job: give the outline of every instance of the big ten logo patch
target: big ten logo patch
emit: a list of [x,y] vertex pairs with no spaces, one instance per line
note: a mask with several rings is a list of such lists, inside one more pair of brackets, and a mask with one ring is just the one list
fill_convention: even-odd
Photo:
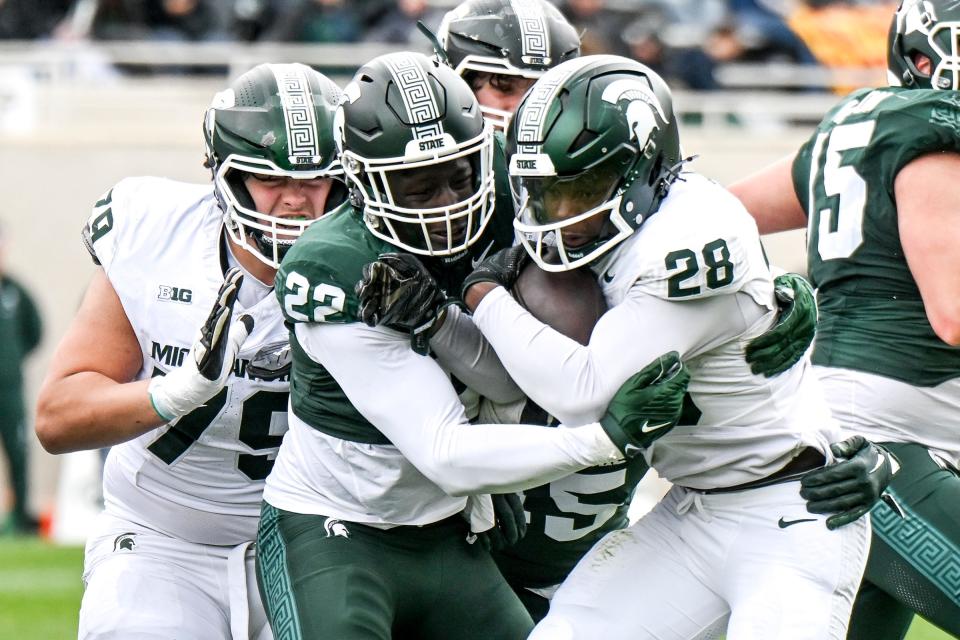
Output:
[[192,303],[192,289],[181,288],[167,285],[159,285],[159,291],[157,297],[158,300],[176,302],[186,304]]

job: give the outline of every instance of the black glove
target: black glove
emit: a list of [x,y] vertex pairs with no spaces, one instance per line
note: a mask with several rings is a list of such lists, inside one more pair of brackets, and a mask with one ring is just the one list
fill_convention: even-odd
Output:
[[200,329],[196,340],[181,366],[174,368],[165,375],[153,377],[147,390],[156,413],[167,422],[191,412],[215,396],[224,386],[233,371],[235,361],[242,345],[254,328],[254,319],[246,314],[231,322],[234,306],[243,278],[240,268],[232,268],[226,273],[212,308]]
[[745,359],[750,364],[752,373],[762,375],[769,378],[786,371],[802,358],[814,338],[817,319],[817,311],[815,295],[809,282],[798,274],[786,273],[774,279],[775,291],[779,312],[777,323],[768,331],[752,340],[747,346],[745,352]]
[[899,465],[890,452],[858,435],[838,443],[831,444],[831,451],[841,462],[808,472],[801,479],[800,496],[807,501],[807,511],[818,514],[831,514],[826,521],[827,528],[832,530],[855,521],[870,510],[886,488]]
[[406,253],[386,253],[379,256],[378,260],[364,266],[362,280],[354,287],[359,299],[359,314],[362,321],[369,326],[381,325],[416,336],[427,334],[437,320],[440,310],[447,301],[447,297],[434,278],[416,256]]
[[520,245],[500,250],[483,260],[464,280],[461,291],[461,299],[465,299],[466,292],[472,285],[484,282],[490,282],[510,290],[529,259],[528,252]]
[[609,404],[606,412],[600,421],[601,426],[617,447],[629,458],[633,457],[672,429],[680,419],[690,376],[680,360],[677,352],[673,351],[661,356],[623,383]]
[[481,533],[477,534],[477,539],[485,549],[497,551],[515,544],[524,537],[527,527],[522,495],[517,493],[491,495],[496,517],[496,523],[493,528]]

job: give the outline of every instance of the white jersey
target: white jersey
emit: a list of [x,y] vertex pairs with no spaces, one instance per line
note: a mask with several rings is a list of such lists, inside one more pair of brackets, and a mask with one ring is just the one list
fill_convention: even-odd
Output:
[[754,221],[734,197],[717,184],[697,174],[685,173],[673,186],[657,212],[640,229],[593,266],[610,307],[597,324],[587,347],[545,328],[500,288],[486,296],[473,317],[521,388],[542,407],[570,425],[598,420],[620,385],[658,355],[676,349],[691,372],[690,404],[680,424],[646,451],[648,461],[666,480],[695,489],[728,487],[763,478],[780,469],[806,445],[825,452],[839,434],[807,359],[771,380],[752,374],[744,358],[744,345],[773,326],[777,314],[772,282]]
[[[190,542],[231,546],[255,539],[264,482],[287,426],[288,380],[266,381],[251,379],[246,371],[250,360],[262,346],[288,340],[276,298],[270,292],[248,308],[240,301],[251,297],[240,295],[233,314],[248,313],[255,321],[253,332],[241,347],[235,368],[224,390],[193,413],[112,448],[104,469],[104,495],[107,512]],[[92,249],[119,297],[140,344],[143,365],[136,379],[161,375],[180,365],[191,347],[223,281],[226,260],[222,229],[223,216],[210,186],[185,184],[157,178],[132,178],[121,181],[96,206],[90,219]],[[249,275],[241,288],[257,288]]]

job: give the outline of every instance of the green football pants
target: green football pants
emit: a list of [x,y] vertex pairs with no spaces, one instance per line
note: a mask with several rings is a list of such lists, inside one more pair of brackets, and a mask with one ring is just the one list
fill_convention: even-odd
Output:
[[416,640],[522,640],[534,627],[530,616],[504,580],[487,551],[466,541],[466,523],[458,515],[425,527],[407,526],[384,530],[316,515],[290,513],[264,503],[258,537],[257,578],[275,640],[386,640],[391,638]]
[[942,468],[929,454],[926,448],[919,444],[881,443],[899,458],[901,467],[888,488],[893,505],[881,499],[871,511],[873,537],[863,583],[856,599],[848,632],[847,640],[902,640],[916,612],[932,623],[955,636],[960,637],[960,477],[955,471]]

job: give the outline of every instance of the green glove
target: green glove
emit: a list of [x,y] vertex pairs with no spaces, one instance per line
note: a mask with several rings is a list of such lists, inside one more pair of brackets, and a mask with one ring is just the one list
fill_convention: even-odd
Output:
[[626,381],[620,388],[610,402],[600,424],[612,441],[627,458],[633,457],[672,429],[679,420],[682,412],[684,399],[691,376],[680,360],[678,352],[674,351],[662,355]]
[[881,496],[899,466],[895,458],[890,452],[860,436],[854,436],[846,440],[831,445],[831,451],[841,462],[808,472],[802,477],[800,494],[807,502],[807,511],[818,514],[831,514],[826,521],[827,528],[832,530],[850,523],[867,513]]
[[745,355],[753,373],[767,377],[773,377],[789,369],[802,358],[814,338],[817,318],[817,311],[815,295],[809,282],[798,274],[787,273],[777,277],[774,281],[776,297],[779,309],[778,321],[770,330],[754,339],[747,345]]

